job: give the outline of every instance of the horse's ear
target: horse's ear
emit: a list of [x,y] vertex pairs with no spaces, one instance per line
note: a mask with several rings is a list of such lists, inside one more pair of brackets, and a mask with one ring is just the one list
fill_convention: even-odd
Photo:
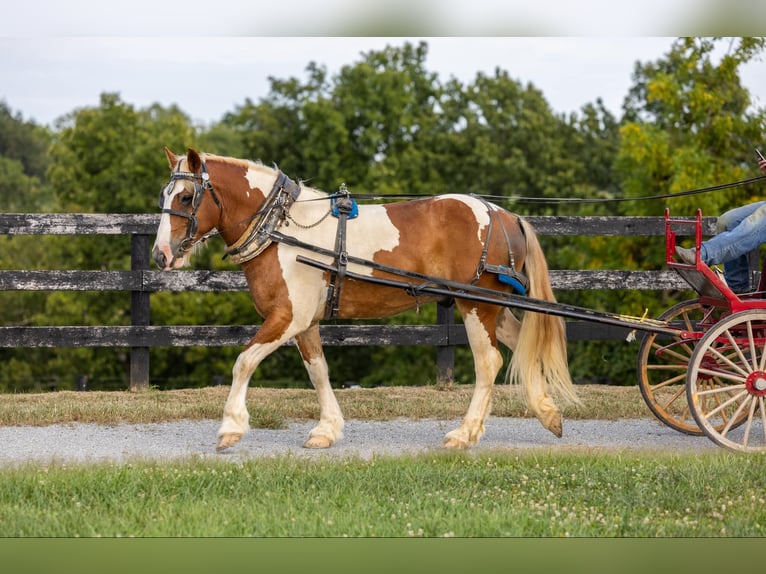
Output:
[[188,170],[192,173],[196,173],[201,171],[202,160],[201,159],[198,152],[192,148],[188,148],[187,155]]
[[173,169],[177,165],[178,159],[176,155],[167,147],[164,147],[164,150],[169,163],[170,168]]

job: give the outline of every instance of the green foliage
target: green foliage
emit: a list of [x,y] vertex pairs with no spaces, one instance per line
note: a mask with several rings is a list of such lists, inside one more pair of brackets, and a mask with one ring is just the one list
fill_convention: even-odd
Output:
[[51,139],[51,135],[46,128],[39,126],[33,122],[25,121],[21,113],[13,114],[12,111],[4,101],[0,101],[0,157],[16,160],[22,165],[24,174],[30,177],[36,177],[39,181],[44,178],[49,159],[46,153]]
[[32,212],[41,211],[46,203],[45,191],[37,177],[27,175],[24,171],[24,166],[21,161],[0,156],[0,212]]
[[[679,192],[747,179],[758,175],[753,148],[762,143],[766,127],[766,111],[752,107],[750,95],[741,84],[738,71],[741,65],[758,56],[764,50],[764,39],[742,38],[731,41],[723,55],[715,57],[725,41],[718,39],[682,38],[675,41],[666,56],[655,62],[636,63],[633,85],[626,99],[611,174],[623,197],[641,197]],[[568,268],[661,269],[664,265],[664,244],[661,238],[614,239],[610,238],[577,238],[566,251],[571,263]],[[603,377],[609,382],[634,382],[636,344],[598,342],[570,344],[570,363],[575,377],[590,380]],[[660,216],[668,206],[673,214],[691,216],[700,207],[706,215],[716,215],[730,208],[758,199],[763,186],[750,186],[659,201],[634,201],[617,204],[620,214]],[[676,302],[689,297],[689,293],[615,292],[563,294],[560,299],[588,307],[641,316],[646,309],[653,318]]]
[[51,192],[45,181],[45,172],[48,162],[47,149],[53,137],[46,129],[24,120],[20,114],[14,115],[6,104],[0,100],[0,212],[35,212],[51,210],[55,208]]
[[167,177],[167,162],[162,151],[164,145],[179,151],[196,144],[196,135],[188,117],[175,107],[165,109],[156,104],[146,109],[136,111],[132,105],[122,102],[118,94],[104,93],[97,108],[82,108],[72,113],[59,122],[60,130],[50,151],[51,161],[48,176],[65,211],[109,213],[143,213],[156,211],[156,194]]
[[[732,40],[725,54],[716,61],[714,51],[724,41],[707,38],[681,38],[674,43],[666,57],[654,63],[636,64],[634,75],[635,84],[625,102],[625,114],[621,131],[622,144],[615,169],[626,195],[635,196],[678,192],[726,182],[738,181],[758,175],[753,148],[762,143],[766,127],[766,110],[753,108],[750,95],[740,82],[739,68],[760,54],[765,46],[763,38],[743,38]],[[752,200],[753,190],[745,188],[669,200],[667,204],[673,212],[692,213],[699,207],[706,213],[715,214]],[[665,206],[657,203],[636,204],[637,214],[659,215]]]

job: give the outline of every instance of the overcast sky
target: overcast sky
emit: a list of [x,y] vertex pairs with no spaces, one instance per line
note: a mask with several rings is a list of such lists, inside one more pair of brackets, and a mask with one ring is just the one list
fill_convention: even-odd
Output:
[[[575,112],[600,97],[617,117],[630,86],[634,63],[655,61],[668,51],[676,35],[671,28],[657,23],[678,22],[685,10],[699,14],[703,8],[717,5],[716,0],[646,0],[639,12],[625,13],[623,3],[606,0],[517,2],[513,0],[442,0],[371,2],[344,0],[281,0],[260,11],[264,3],[233,0],[184,0],[179,3],[133,0],[129,4],[95,0],[23,0],[3,7],[0,43],[0,99],[25,118],[50,125],[59,117],[80,107],[97,105],[101,92],[118,92],[123,100],[140,108],[156,102],[165,106],[176,104],[199,124],[216,121],[249,98],[256,101],[268,93],[269,77],[305,79],[305,68],[310,61],[326,66],[333,75],[343,66],[361,61],[361,53],[423,40],[429,45],[426,67],[445,81],[453,76],[470,83],[479,71],[491,74],[498,66],[523,83],[533,83],[557,113]],[[759,107],[766,106],[766,63],[757,60],[742,70],[743,81]],[[421,36],[383,37],[343,36],[344,31],[359,33],[378,30],[381,20],[387,29],[433,33]],[[475,37],[478,30],[516,32],[515,36]],[[598,9],[599,18],[582,18],[588,5]],[[665,29],[668,35],[649,36],[650,31]],[[309,35],[265,37],[267,33]],[[609,19],[619,6],[619,18]],[[432,37],[447,33],[456,37]]]
[[[426,65],[444,81],[453,76],[468,83],[481,71],[491,74],[498,66],[523,83],[530,82],[540,89],[555,112],[571,113],[600,97],[616,116],[620,115],[621,104],[632,83],[631,77],[636,61],[647,62],[656,60],[668,51],[674,38],[596,38],[592,37],[494,38],[313,38],[218,37],[195,40],[149,37],[102,37],[80,38],[47,37],[43,38],[0,38],[0,96],[14,111],[41,124],[51,124],[57,118],[79,107],[97,105],[101,92],[119,92],[123,100],[142,108],[156,102],[166,106],[176,104],[199,124],[216,121],[249,98],[255,101],[269,93],[269,76],[305,78],[305,67],[311,60],[326,66],[334,74],[344,65],[360,61],[362,52],[424,40],[429,47]],[[757,61],[743,70],[743,81],[760,106],[766,105],[766,63]]]

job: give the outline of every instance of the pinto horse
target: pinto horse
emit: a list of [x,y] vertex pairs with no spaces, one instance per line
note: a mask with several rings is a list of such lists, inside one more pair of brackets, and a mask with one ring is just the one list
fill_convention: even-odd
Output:
[[[165,149],[172,177],[160,195],[161,218],[152,256],[161,270],[169,270],[187,265],[193,246],[215,233],[227,244],[227,255],[242,267],[256,311],[263,317],[263,324],[235,361],[232,382],[218,433],[218,451],[235,445],[248,430],[249,416],[245,403],[249,380],[261,361],[293,337],[320,404],[320,418],[303,446],[310,448],[327,448],[341,438],[345,421],[330,383],[318,325],[326,316],[342,319],[386,317],[441,298],[362,279],[391,278],[392,267],[425,279],[432,277],[508,293],[521,281],[502,281],[500,275],[485,270],[500,267],[519,279],[527,279],[529,297],[555,302],[549,279],[547,263],[532,227],[521,218],[475,196],[454,194],[378,205],[345,205],[343,222],[331,216],[333,195],[293,182],[278,170],[252,161],[205,154],[189,149],[184,157]],[[562,435],[562,416],[550,393],[567,402],[578,402],[568,369],[563,321],[549,314],[524,312],[520,321],[506,306],[462,299],[457,289],[453,298],[464,322],[475,365],[475,389],[461,426],[445,434],[444,447],[465,448],[480,441],[490,408],[492,386],[503,362],[498,340],[513,351],[508,377],[521,385],[528,409],[556,436]],[[337,272],[316,268],[298,260],[299,254],[332,264]]]

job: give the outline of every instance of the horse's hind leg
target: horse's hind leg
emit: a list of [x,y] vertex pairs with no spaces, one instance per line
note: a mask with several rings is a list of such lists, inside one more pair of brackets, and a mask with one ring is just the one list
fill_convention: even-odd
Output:
[[320,407],[320,420],[316,427],[310,431],[308,440],[303,445],[307,448],[327,448],[342,437],[342,432],[344,425],[343,415],[330,384],[327,363],[322,349],[318,326],[315,325],[296,337],[297,345],[310,379],[317,393]]
[[484,433],[484,422],[490,410],[492,390],[496,376],[502,365],[502,356],[497,347],[495,335],[495,325],[498,312],[497,307],[482,306],[481,308],[472,307],[458,302],[463,318],[474,360],[476,380],[474,391],[468,410],[460,427],[448,433],[445,437],[444,446],[450,448],[465,448],[478,442]]
[[[545,382],[541,373],[530,376],[530,380],[522,382],[525,401],[528,407],[545,428],[549,430],[558,437],[562,437],[562,415],[552,398],[545,390]],[[513,360],[524,361],[525,357],[517,357],[515,352],[519,339],[521,328],[521,323],[512,313],[509,309],[503,309],[498,318],[496,333],[498,340],[514,352]]]

